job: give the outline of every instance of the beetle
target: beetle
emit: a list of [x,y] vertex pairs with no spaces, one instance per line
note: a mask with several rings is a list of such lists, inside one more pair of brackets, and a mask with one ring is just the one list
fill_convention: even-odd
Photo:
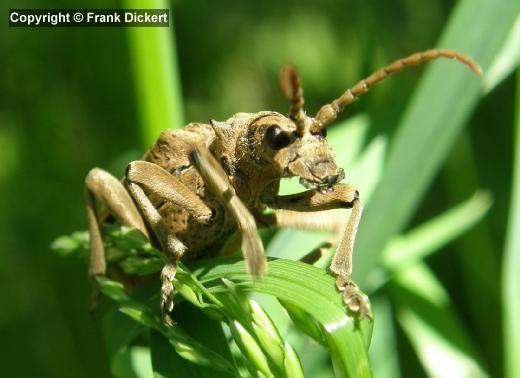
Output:
[[[313,118],[305,113],[303,92],[298,74],[293,66],[283,66],[280,76],[281,91],[292,102],[288,116],[272,111],[236,114],[224,122],[191,123],[181,129],[166,129],[140,160],[129,163],[122,181],[100,168],[93,168],[85,178],[86,203],[90,240],[90,277],[103,276],[107,270],[100,225],[106,218],[96,207],[95,198],[103,204],[106,211],[122,225],[138,229],[163,251],[168,261],[161,271],[161,310],[165,324],[173,324],[169,315],[173,308],[173,283],[177,261],[217,255],[232,233],[238,229],[243,254],[250,274],[257,278],[265,274],[267,266],[262,243],[257,231],[258,227],[288,227],[308,229],[325,229],[334,231],[339,242],[329,270],[336,278],[336,286],[343,294],[343,300],[349,310],[360,317],[372,318],[369,302],[351,279],[354,242],[363,207],[359,192],[352,185],[340,183],[344,176],[344,170],[336,164],[334,154],[326,141],[327,128],[344,108],[386,77],[407,67],[438,58],[451,58],[463,63],[476,73],[481,74],[479,66],[470,58],[452,50],[427,50],[398,60],[362,80],[329,104],[324,105]],[[307,190],[297,194],[278,195],[280,179],[296,176]],[[322,216],[321,211],[341,208],[352,209],[348,221]],[[265,209],[274,209],[272,213],[265,213]],[[337,224],[346,224],[339,230]]]

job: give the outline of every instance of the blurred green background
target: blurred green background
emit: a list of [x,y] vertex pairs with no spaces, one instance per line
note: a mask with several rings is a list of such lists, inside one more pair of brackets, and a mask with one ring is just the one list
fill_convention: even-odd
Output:
[[[85,265],[76,259],[65,259],[50,253],[49,245],[56,236],[86,227],[83,199],[83,178],[91,167],[101,166],[121,177],[125,164],[141,154],[148,142],[140,127],[140,106],[133,71],[135,57],[129,47],[129,30],[122,28],[8,28],[6,10],[0,38],[0,352],[1,376],[80,377],[110,376],[99,317],[91,322],[86,311],[90,288]],[[233,113],[266,110],[285,112],[289,106],[278,91],[278,70],[283,63],[291,62],[299,68],[304,87],[308,112],[313,112],[375,69],[409,53],[435,47],[457,2],[448,0],[344,1],[321,1],[206,2],[196,1],[174,1],[172,5],[179,74],[184,100],[185,121],[227,120]],[[511,197],[515,102],[515,76],[509,74],[481,99],[414,213],[410,228],[469,198],[479,187],[491,190],[494,205],[481,223],[426,261],[450,293],[451,301],[475,347],[483,366],[491,376],[503,376],[500,274]],[[392,139],[397,125],[425,69],[419,68],[392,78],[345,111],[342,119],[361,113],[370,115],[369,138],[383,134]],[[395,328],[402,376],[424,376],[424,371],[402,330]],[[71,6],[65,1],[27,1],[23,8],[57,8]],[[83,8],[118,8],[126,4],[88,0],[82,3]],[[482,39],[481,50],[497,48]],[[380,217],[392,217],[392,213],[380,208]]]

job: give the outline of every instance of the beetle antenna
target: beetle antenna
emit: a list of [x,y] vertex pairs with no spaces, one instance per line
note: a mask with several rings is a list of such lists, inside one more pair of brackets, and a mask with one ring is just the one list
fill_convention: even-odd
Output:
[[290,65],[285,65],[281,68],[280,75],[280,89],[285,97],[291,100],[290,114],[290,118],[296,123],[299,136],[303,136],[306,130],[306,116],[303,110],[304,103],[303,90],[301,86],[301,82],[298,74],[294,66]]
[[475,74],[481,75],[482,71],[478,64],[470,58],[453,50],[444,49],[434,50],[415,53],[404,58],[400,59],[385,67],[380,69],[366,78],[360,81],[353,87],[349,89],[338,98],[331,103],[323,106],[318,112],[311,127],[313,132],[317,132],[326,127],[337,118],[338,113],[342,111],[345,107],[353,102],[360,96],[367,92],[370,87],[384,80],[392,74],[399,72],[405,68],[416,65],[439,58],[448,58],[453,59],[468,66]]

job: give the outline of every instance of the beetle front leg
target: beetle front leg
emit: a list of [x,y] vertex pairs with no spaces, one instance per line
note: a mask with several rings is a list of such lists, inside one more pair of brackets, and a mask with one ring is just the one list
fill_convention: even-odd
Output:
[[328,231],[332,234],[312,250],[299,260],[309,264],[313,264],[326,254],[326,252],[335,246],[339,245],[343,233],[345,221],[344,213],[342,209],[336,209],[324,211],[305,212],[280,209],[268,214],[255,214],[255,218],[260,227],[294,228],[292,229],[319,231]]
[[352,270],[352,260],[355,238],[363,209],[363,205],[359,197],[359,192],[353,186],[342,184],[338,184],[333,187],[333,192],[322,193],[315,191],[308,191],[296,194],[284,196],[278,196],[268,205],[274,208],[289,210],[310,212],[308,211],[326,210],[338,208],[352,208],[351,214],[336,252],[329,268],[330,272],[336,277],[336,284],[339,290],[343,292],[343,299],[350,311],[359,314],[360,318],[368,317],[371,320],[372,316],[368,298],[358,288],[351,278]]
[[372,315],[370,305],[367,296],[359,290],[358,286],[351,280],[352,268],[352,259],[355,240],[363,209],[363,205],[356,190],[356,196],[352,202],[352,211],[341,241],[331,263],[329,269],[336,277],[336,284],[339,290],[343,292],[344,302],[351,311],[359,314],[361,318],[367,317],[372,320]]

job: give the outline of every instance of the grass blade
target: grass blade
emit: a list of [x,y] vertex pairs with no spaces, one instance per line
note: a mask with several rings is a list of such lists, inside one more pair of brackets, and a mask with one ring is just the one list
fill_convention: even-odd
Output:
[[[388,240],[402,230],[409,220],[430,183],[475,105],[481,93],[480,80],[471,76],[467,69],[451,62],[435,62],[430,65],[403,118],[391,146],[384,175],[367,207],[360,226],[360,231],[356,248],[363,257],[355,262],[354,276],[362,287],[369,272],[379,262],[379,256]],[[485,71],[498,53],[513,24],[520,9],[520,3],[515,0],[497,2],[493,0],[465,0],[458,3],[438,45],[460,50],[476,59]],[[483,40],[487,41],[485,47],[481,44]],[[386,216],[380,216],[383,208]]]
[[386,268],[392,270],[396,270],[401,269],[426,257],[451,241],[469,229],[485,215],[491,206],[491,198],[489,192],[477,192],[470,199],[439,216],[416,228],[405,235],[395,238],[388,244],[383,253],[383,261]]
[[463,326],[453,311],[448,294],[426,265],[419,262],[398,274],[392,286],[392,296],[398,308],[397,319],[409,339],[425,369],[431,377],[486,377],[487,375],[480,364],[473,344]]
[[377,314],[377,320],[374,325],[373,336],[369,355],[375,377],[396,378],[401,377],[401,373],[399,363],[399,351],[396,339],[395,331],[395,321],[391,306],[387,298],[376,298],[372,301],[374,314]]
[[195,262],[192,267],[193,272],[202,283],[212,291],[221,291],[226,288],[221,279],[223,277],[234,282],[242,290],[262,293],[275,296],[280,300],[301,308],[320,323],[324,331],[324,336],[333,359],[335,368],[340,376],[371,377],[371,372],[367,355],[368,345],[366,339],[371,337],[371,322],[365,321],[358,322],[346,315],[341,296],[335,288],[334,278],[321,269],[299,262],[287,260],[270,260],[267,275],[261,280],[253,280],[247,272],[244,261],[234,259],[219,259],[216,266],[215,260]]
[[[139,107],[141,131],[144,146],[147,147],[156,140],[161,131],[169,127],[181,127],[183,123],[183,105],[177,66],[172,12],[170,10],[170,28],[158,27],[135,27],[127,28],[131,60],[133,64],[134,80],[136,87],[137,98],[136,102]],[[144,1],[124,0],[125,8],[148,8],[161,9],[170,8],[170,4],[165,0],[148,0]]]
[[144,328],[115,309],[111,309],[103,320],[103,327],[107,352],[110,359],[110,366],[111,374],[115,377],[130,377],[134,378],[139,377],[152,377],[152,370],[149,361],[150,354],[148,348],[129,345],[135,338],[145,332]]
[[122,284],[111,280],[107,278],[98,278],[98,283],[103,294],[109,297],[120,305],[120,311],[131,318],[144,327],[158,331],[166,337],[177,353],[186,360],[199,365],[206,366],[210,366],[214,369],[230,374],[235,372],[234,366],[231,365],[225,357],[208,347],[208,343],[201,343],[188,334],[179,326],[173,327],[166,327],[162,322],[159,315],[155,313],[146,305],[133,299],[126,291]]
[[[520,121],[520,80],[517,80],[516,115],[515,145],[514,148],[515,158],[514,165],[512,195],[505,252],[503,259],[502,295],[503,309],[504,352],[505,358],[505,376],[511,378],[516,377],[520,377],[520,301],[520,231]],[[518,70],[517,77],[520,77],[520,70]]]
[[181,377],[216,378],[233,377],[233,375],[225,372],[215,370],[211,367],[204,366],[193,364],[183,358],[177,353],[173,347],[163,335],[156,331],[150,330],[150,341],[151,357],[154,377],[162,377],[166,378],[173,377]]
[[418,352],[419,357],[430,377],[440,378],[455,377],[471,377],[475,378],[487,376],[472,358],[463,353],[452,344],[436,332],[437,330],[432,328],[421,314],[417,314],[409,309],[402,309],[398,315],[398,319],[405,332]]
[[509,75],[513,72],[520,61],[520,14],[518,14],[516,21],[513,26],[509,35],[505,41],[503,46],[500,52],[495,59],[486,73],[483,80],[483,90],[486,94],[491,91]]

